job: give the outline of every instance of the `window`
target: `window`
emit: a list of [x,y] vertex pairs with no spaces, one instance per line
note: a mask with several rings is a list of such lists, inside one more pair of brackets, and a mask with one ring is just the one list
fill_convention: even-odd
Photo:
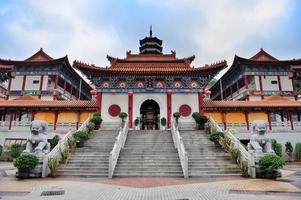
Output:
[[275,81],[271,81],[271,84],[278,84],[278,82],[274,80]]
[[39,84],[39,80],[33,80],[33,84]]

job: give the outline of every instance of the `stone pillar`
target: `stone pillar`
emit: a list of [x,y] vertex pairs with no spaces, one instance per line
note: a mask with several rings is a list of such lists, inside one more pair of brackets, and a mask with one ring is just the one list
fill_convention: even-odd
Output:
[[40,80],[40,89],[39,87],[40,91],[39,99],[41,99],[43,86],[44,75],[41,75]]
[[102,93],[103,92],[99,91],[98,90],[96,98],[97,106],[96,104],[96,109],[98,113],[101,113],[102,103]]
[[25,89],[26,79],[26,75],[24,75],[23,78],[23,80],[21,92],[21,96],[25,95],[23,94]]
[[133,92],[134,91],[130,90],[128,92],[128,107],[129,123],[129,128],[133,128]]
[[249,125],[249,120],[248,111],[245,111],[244,113],[245,115],[245,119],[248,132],[250,128]]
[[171,126],[171,118],[172,112],[171,114],[172,110],[172,90],[170,89],[168,90],[167,91],[167,127],[170,128]]

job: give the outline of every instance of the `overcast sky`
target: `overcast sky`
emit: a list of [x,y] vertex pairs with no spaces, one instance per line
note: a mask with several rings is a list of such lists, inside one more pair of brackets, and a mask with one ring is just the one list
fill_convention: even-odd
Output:
[[149,25],[153,25],[153,35],[163,40],[163,51],[168,54],[172,50],[176,50],[178,58],[196,55],[196,59],[193,65],[197,67],[216,62],[225,59],[231,65],[235,54],[245,57],[252,57],[261,47],[278,59],[284,59],[301,58],[301,1],[295,0],[247,0],[241,1],[229,0],[120,0],[12,0],[0,0],[0,58],[23,60],[30,56],[42,46],[47,54],[55,58],[68,55],[71,62],[75,59],[101,66],[108,66],[106,55],[123,58],[127,49],[138,54],[138,41],[149,34]]

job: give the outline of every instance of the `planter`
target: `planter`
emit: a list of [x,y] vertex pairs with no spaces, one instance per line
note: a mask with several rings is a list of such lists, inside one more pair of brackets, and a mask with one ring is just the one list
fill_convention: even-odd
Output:
[[278,175],[277,171],[275,171],[271,173],[266,172],[265,174],[265,178],[270,179],[275,179],[279,176]]
[[30,176],[30,172],[28,171],[18,171],[16,177],[20,179],[26,179],[30,177],[29,174]]
[[99,130],[100,126],[100,124],[95,124],[94,129],[95,130]]
[[84,146],[84,142],[82,141],[77,141],[76,143],[76,147],[79,148],[85,147]]
[[139,126],[135,126],[135,130],[139,130]]
[[204,130],[205,128],[205,124],[199,124],[199,126],[198,126],[200,130]]
[[218,141],[214,141],[214,145],[217,147],[221,147],[220,143]]

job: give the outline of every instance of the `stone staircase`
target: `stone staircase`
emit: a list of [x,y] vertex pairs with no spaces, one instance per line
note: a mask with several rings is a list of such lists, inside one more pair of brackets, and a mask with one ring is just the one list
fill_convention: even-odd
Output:
[[169,131],[149,130],[151,131],[129,131],[127,140],[125,146],[121,151],[114,174],[114,177],[144,176],[164,176],[179,177],[183,177],[183,174],[178,155],[173,143],[171,132]]
[[67,164],[61,164],[58,172],[62,176],[71,176],[94,177],[108,177],[109,154],[112,149],[115,142],[115,138],[118,134],[118,131],[111,131],[99,130],[94,132],[93,136],[87,141],[85,143],[84,147],[80,148],[76,148],[75,152],[68,160]]
[[209,136],[203,131],[198,130],[194,131],[180,131],[180,135],[182,136],[185,148],[188,153],[188,165],[189,177],[202,177],[206,178],[207,177],[232,176],[241,176],[241,171],[237,164],[233,163],[229,154],[226,153],[220,148],[215,147],[214,143],[209,140]]

